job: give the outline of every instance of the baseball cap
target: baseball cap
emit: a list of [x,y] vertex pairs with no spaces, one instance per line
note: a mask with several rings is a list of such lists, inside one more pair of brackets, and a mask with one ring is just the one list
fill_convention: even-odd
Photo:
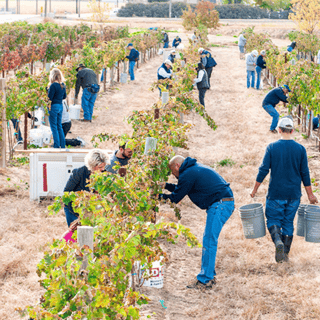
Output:
[[166,59],[164,63],[170,65],[172,68],[172,62],[170,60]]
[[177,51],[174,49],[169,52],[171,53],[175,53]]
[[288,85],[282,85],[282,89],[283,88],[288,90],[288,92],[292,92],[291,91]]
[[80,63],[76,69],[76,71],[78,71],[80,67],[81,68],[85,68],[85,65],[81,63],[81,65]]
[[292,120],[293,119],[291,119],[287,117],[284,117],[280,119],[279,124],[278,123],[279,128],[290,129],[294,129],[294,124]]
[[131,43],[130,42],[127,46],[127,47],[132,46],[134,45]]
[[198,53],[200,53],[205,50],[203,48],[199,48],[198,51]]

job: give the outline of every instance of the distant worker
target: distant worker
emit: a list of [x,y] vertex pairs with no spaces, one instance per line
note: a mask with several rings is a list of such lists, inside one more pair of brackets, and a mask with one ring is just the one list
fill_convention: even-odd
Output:
[[173,48],[170,52],[170,56],[169,54],[168,59],[169,60],[172,62],[173,65],[176,55],[175,51],[176,52],[175,48],[174,50]]
[[295,48],[296,47],[296,43],[294,40],[289,46],[288,44],[287,50],[288,52],[292,52]]
[[197,85],[197,86],[199,93],[199,100],[200,104],[204,106],[205,108],[205,104],[204,99],[206,91],[209,89],[209,82],[207,73],[202,63],[198,63],[198,67],[196,68],[197,72],[197,78],[194,80],[195,84],[193,85]]
[[320,50],[318,50],[317,57],[317,64],[320,64]]
[[294,227],[293,222],[300,203],[301,193],[301,182],[303,182],[310,203],[313,204],[318,202],[312,190],[306,150],[303,146],[293,140],[294,125],[292,119],[285,117],[279,121],[279,131],[281,135],[281,139],[268,145],[262,164],[259,169],[254,188],[250,197],[255,197],[259,187],[271,169],[265,214],[267,222],[267,227],[275,246],[275,258],[276,262],[280,262],[287,261],[293,238]]
[[181,43],[181,38],[178,36],[177,35],[173,41],[172,46],[172,47],[177,48]]
[[197,43],[198,43],[199,39],[195,30],[191,37],[191,39],[194,45]]
[[131,158],[133,153],[132,140],[128,139],[130,140],[125,141],[123,140],[119,142],[119,149],[115,151],[113,155],[110,159],[110,164],[108,164],[105,168],[106,171],[112,173],[117,173],[117,171],[114,167],[117,165],[124,166],[126,166]]
[[80,65],[76,68],[77,74],[77,78],[75,92],[75,98],[78,99],[78,96],[81,86],[83,90],[81,102],[81,105],[84,112],[84,118],[79,120],[85,122],[91,122],[93,113],[94,106],[100,87],[98,84],[97,74],[91,69],[82,64],[78,64]]
[[250,53],[246,54],[246,61],[247,79],[247,87],[249,90],[250,86],[250,78],[251,80],[251,88],[254,88],[255,82],[255,70],[258,53],[257,50],[254,50]]
[[234,202],[233,193],[229,185],[215,170],[208,166],[198,163],[197,160],[189,157],[185,158],[178,155],[169,160],[169,168],[171,172],[178,180],[178,184],[162,183],[162,186],[172,194],[160,194],[158,198],[166,200],[168,199],[173,203],[179,203],[184,197],[188,195],[191,201],[202,210],[206,210],[207,214],[206,223],[203,239],[202,260],[200,273],[186,287],[190,289],[210,290],[216,283],[215,277],[216,273],[215,266],[219,235],[223,227],[234,211]]
[[169,39],[168,34],[164,31],[162,31],[164,46],[163,48],[168,48],[169,46]]
[[199,47],[198,52],[201,56],[201,62],[203,66],[204,66],[208,76],[209,87],[211,86],[210,81],[212,73],[213,67],[214,67],[218,64],[216,62],[209,51],[202,49],[204,48],[200,48]]
[[[159,68],[157,72],[157,76],[158,80],[171,79],[172,75],[172,63],[171,61],[167,59]],[[160,96],[161,98],[161,90],[159,86]]]
[[129,43],[127,47],[130,51],[129,55],[125,57],[129,60],[129,70],[130,80],[133,81],[135,80],[134,72],[134,68],[136,63],[139,59],[140,53],[134,48],[132,43]]
[[285,103],[289,102],[288,101],[286,94],[287,94],[291,91],[288,85],[283,85],[283,86],[276,88],[272,89],[265,97],[262,103],[262,105],[265,110],[273,119],[270,128],[270,132],[273,133],[277,134],[278,132],[276,129],[278,122],[279,118],[279,114],[276,109],[275,110],[277,104],[281,101]]
[[266,68],[266,63],[264,59],[264,58],[266,55],[265,49],[264,51],[263,49],[257,59],[256,68],[257,77],[256,88],[258,90],[260,89],[261,73],[263,71],[261,70]]
[[244,36],[245,32],[241,33],[238,39],[238,45],[240,53],[240,60],[244,60],[245,56],[245,47],[247,40]]
[[[64,192],[68,192],[89,191],[88,183],[88,179],[90,179],[90,175],[95,172],[100,172],[104,171],[106,164],[109,163],[107,155],[103,151],[98,149],[94,149],[87,154],[85,158],[85,165],[79,168],[74,169],[71,174],[64,190]],[[78,214],[73,211],[72,202],[68,202],[70,203],[64,207],[65,214],[68,226],[69,227],[71,223],[79,218]]]
[[317,130],[315,129],[319,128],[319,119],[320,115],[317,115],[317,116],[313,118],[313,130]]
[[[23,140],[20,129],[20,120],[12,118],[11,121],[15,130],[14,134],[16,138],[17,142],[17,144],[22,144],[23,142]],[[33,117],[28,111],[28,118],[32,119],[32,120],[36,122],[39,120],[35,117]]]

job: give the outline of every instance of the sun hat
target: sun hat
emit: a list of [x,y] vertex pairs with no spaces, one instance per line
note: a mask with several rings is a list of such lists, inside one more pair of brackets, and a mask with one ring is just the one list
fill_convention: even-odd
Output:
[[79,69],[80,68],[86,68],[86,66],[84,64],[80,63],[76,69],[77,72]]
[[286,85],[282,85],[282,89],[283,88],[288,90],[288,92],[292,92],[291,91],[288,85],[284,84]]
[[279,128],[288,129],[294,129],[294,124],[292,120],[288,117],[284,117],[280,119],[278,126]]
[[170,65],[172,68],[172,62],[169,60],[167,59],[163,62],[166,64]]
[[265,49],[264,51],[263,49],[260,54],[263,55],[267,54],[266,53]]

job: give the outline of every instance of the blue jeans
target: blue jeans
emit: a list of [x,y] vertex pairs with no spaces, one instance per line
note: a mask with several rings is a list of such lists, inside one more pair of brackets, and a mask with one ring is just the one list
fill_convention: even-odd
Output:
[[244,46],[239,46],[240,53],[244,53]]
[[129,61],[129,71],[130,79],[131,81],[135,80],[134,74],[134,70],[135,64],[137,62],[133,61]]
[[219,201],[211,205],[207,210],[207,219],[204,233],[203,238],[202,261],[201,270],[197,277],[198,280],[203,283],[207,283],[214,278],[216,274],[215,269],[215,264],[218,241],[218,238],[222,228],[232,214],[234,210],[234,201],[223,202]]
[[251,79],[251,87],[253,88],[254,88],[255,80],[255,71],[251,71],[247,70],[247,88],[249,88],[250,86],[250,77]]
[[169,44],[169,42],[164,42],[164,47],[162,48],[168,48]]
[[256,65],[257,80],[256,85],[256,89],[259,90],[260,86],[261,73],[262,69],[261,67],[257,66]]
[[65,206],[64,209],[65,214],[67,223],[69,228],[70,226],[70,224],[74,221],[78,219],[80,217],[75,216],[69,209],[69,208]]
[[13,134],[17,135],[17,141],[23,141],[23,137],[22,139],[20,128],[19,125],[20,121],[16,119],[11,119],[11,121],[15,130],[15,133]]
[[51,106],[51,110],[49,112],[49,119],[50,127],[52,132],[54,143],[54,148],[65,148],[65,138],[62,126],[62,119],[63,105],[61,104],[55,104]]
[[300,199],[296,200],[273,200],[267,199],[266,204],[266,209],[265,213],[267,221],[268,230],[271,226],[276,225],[282,229],[282,234],[285,235],[292,236],[294,231],[294,227],[293,222],[300,203]]
[[84,90],[83,88],[82,101],[82,108],[84,112],[84,119],[88,120],[92,120],[93,111],[96,98],[97,98],[97,93],[90,93],[86,87]]
[[279,118],[279,114],[275,108],[271,105],[265,105],[263,107],[268,114],[273,118],[270,128],[270,130],[272,130],[276,129],[278,122]]

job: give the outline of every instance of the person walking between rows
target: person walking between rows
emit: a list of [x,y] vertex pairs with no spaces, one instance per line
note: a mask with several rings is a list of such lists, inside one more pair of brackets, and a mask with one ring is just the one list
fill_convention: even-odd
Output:
[[66,88],[63,82],[63,76],[60,70],[56,68],[51,70],[49,78],[49,84],[48,97],[51,102],[51,106],[49,112],[49,121],[54,143],[53,148],[65,148],[65,139],[62,127],[62,115],[63,109],[62,100],[66,98]]
[[78,96],[81,86],[83,90],[81,104],[84,114],[84,118],[79,120],[85,122],[91,122],[93,113],[94,106],[100,87],[98,83],[97,77],[94,71],[82,64],[78,64],[80,65],[76,68],[77,74],[77,78],[75,92],[75,98],[78,99]]
[[[162,65],[158,68],[157,75],[158,80],[171,79],[172,75],[172,63],[171,61],[167,59]],[[160,87],[158,87],[160,92],[160,98],[161,96],[161,91]]]
[[202,49],[204,48],[199,48],[198,51],[201,57],[201,62],[204,67],[205,67],[205,71],[207,72],[208,77],[209,89],[211,85],[210,82],[213,68],[214,67],[218,64],[216,62],[209,51]]
[[293,222],[300,203],[301,193],[301,182],[303,182],[310,203],[313,204],[319,202],[312,191],[306,150],[303,146],[293,140],[294,125],[292,120],[288,117],[284,117],[279,122],[279,131],[281,135],[281,139],[268,145],[262,164],[259,169],[254,188],[250,197],[255,197],[259,187],[271,169],[265,212],[268,230],[275,245],[275,256],[276,262],[287,261],[293,238],[294,227]]
[[205,107],[205,104],[204,99],[206,91],[209,89],[209,81],[207,73],[202,63],[198,63],[198,67],[196,68],[197,72],[197,77],[194,81],[194,87],[196,84],[199,92],[199,101],[202,106]]
[[167,59],[171,61],[172,63],[173,64],[175,60],[176,55],[175,51],[176,53],[175,49],[174,49],[170,51],[170,54]]
[[172,47],[177,48],[181,43],[181,38],[178,36],[177,35],[173,41],[172,46]]
[[240,60],[244,60],[245,48],[245,47],[247,40],[244,36],[245,32],[241,33],[238,39],[238,45],[240,53]]
[[259,90],[260,88],[261,75],[262,69],[265,69],[266,67],[266,63],[264,59],[264,58],[266,55],[265,49],[264,51],[263,49],[257,59],[256,71],[257,75],[256,89]]
[[164,46],[163,48],[168,48],[169,46],[169,39],[168,34],[164,31],[162,31]]
[[201,270],[197,276],[186,288],[204,290],[211,289],[216,282],[215,277],[216,273],[215,266],[216,255],[219,235],[223,227],[234,211],[234,200],[232,191],[228,183],[212,168],[198,163],[197,160],[189,157],[185,158],[178,155],[169,160],[169,168],[174,176],[178,179],[178,185],[166,183],[164,188],[172,193],[170,194],[160,194],[159,199],[169,200],[174,203],[179,203],[187,194],[191,201],[200,208],[207,211],[207,219],[203,239],[203,244]]
[[281,101],[285,103],[287,103],[288,102],[286,94],[287,94],[291,91],[288,85],[283,85],[283,86],[276,88],[272,89],[265,97],[262,103],[262,106],[265,110],[273,119],[270,128],[270,132],[275,134],[278,133],[276,129],[278,122],[279,118],[279,114],[276,109],[275,110],[277,104]]
[[129,55],[125,57],[129,60],[129,70],[130,80],[133,81],[135,80],[134,72],[134,68],[136,63],[139,59],[139,55],[140,55],[139,51],[138,51],[134,48],[132,43],[129,43],[127,47],[130,51]]
[[258,53],[256,50],[251,51],[253,52],[247,54],[246,57],[246,61],[247,79],[247,87],[249,90],[250,86],[250,79],[251,81],[251,88],[254,88],[255,82],[255,70]]

